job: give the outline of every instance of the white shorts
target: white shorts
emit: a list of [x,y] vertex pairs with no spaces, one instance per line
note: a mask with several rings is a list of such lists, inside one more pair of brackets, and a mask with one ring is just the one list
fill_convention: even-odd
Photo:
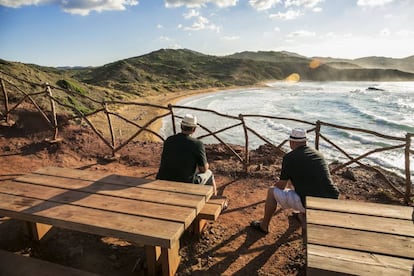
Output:
[[202,173],[198,173],[195,178],[194,182],[195,184],[208,185],[213,185],[214,177],[214,176],[211,170],[207,170],[206,172]]
[[282,190],[274,186],[273,191],[273,195],[276,201],[280,204],[282,208],[287,209],[293,209],[302,213],[305,213],[306,211],[303,205],[299,196],[294,190],[288,189]]

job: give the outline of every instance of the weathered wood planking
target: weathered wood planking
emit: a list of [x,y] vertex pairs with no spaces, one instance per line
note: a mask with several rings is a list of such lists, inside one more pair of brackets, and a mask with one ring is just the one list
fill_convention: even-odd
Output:
[[145,188],[150,189],[171,191],[193,195],[198,195],[207,196],[207,200],[213,193],[213,187],[208,185],[195,186],[185,182],[186,186],[179,182],[156,180],[151,180],[128,176],[95,172],[91,171],[85,171],[76,169],[53,167],[47,167],[34,172],[37,174],[41,174],[76,179],[86,180],[103,183],[127,186]]
[[315,223],[321,225],[340,227],[375,232],[402,235],[414,237],[413,221],[383,217],[379,217],[368,215],[353,214],[309,209],[307,212],[307,223]]
[[[0,193],[3,193],[62,203],[69,204],[115,212],[160,219],[168,220],[183,223],[186,229],[190,225],[195,218],[196,214],[193,208],[164,204],[158,204],[151,202],[140,201],[123,198],[110,197],[105,195],[92,194],[84,192],[44,186],[27,183],[7,181],[0,183]],[[108,203],[110,199],[110,204]]]
[[[308,256],[308,266],[321,269],[328,271],[339,271],[343,273],[354,274],[357,272],[358,275],[380,275],[405,276],[409,275],[413,268],[413,261],[407,259],[376,254],[351,250],[308,244],[307,248]],[[320,271],[314,275],[323,275]]]
[[184,225],[180,223],[143,217],[100,210],[90,208],[57,203],[19,196],[11,195],[0,193],[0,215],[8,216],[18,219],[52,225],[59,227],[104,236],[109,236],[124,239],[130,241],[153,246],[160,246],[166,248],[171,248],[177,242],[184,231]]
[[307,227],[308,234],[307,238],[309,244],[315,244],[341,248],[345,248],[363,251],[372,252],[394,256],[406,257],[414,259],[414,238],[410,237],[373,232],[350,229],[322,225],[308,224]]
[[[172,192],[147,189],[143,189],[139,187],[131,187],[92,181],[73,178],[35,174],[28,174],[15,179],[15,181],[36,184],[46,186],[80,191],[90,193],[115,196],[132,199],[180,206],[195,208],[197,214],[204,205],[205,201],[203,196],[199,195],[184,194]],[[185,184],[179,184],[183,186],[188,186]]]
[[307,259],[307,275],[331,275],[341,273],[360,275],[414,275],[414,219],[412,207],[380,204],[355,201],[307,197]]
[[401,219],[412,220],[414,219],[414,207],[401,206],[393,205],[386,205],[382,204],[365,202],[345,200],[340,200],[325,198],[312,197],[308,197],[306,202],[307,208],[312,209],[317,209],[329,211],[336,211],[344,213],[349,213],[369,215],[381,217],[385,217]]

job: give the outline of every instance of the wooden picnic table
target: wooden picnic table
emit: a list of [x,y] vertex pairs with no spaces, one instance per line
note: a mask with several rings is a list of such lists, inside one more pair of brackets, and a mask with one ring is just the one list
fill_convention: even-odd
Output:
[[39,239],[53,226],[104,236],[119,238],[145,246],[149,274],[156,274],[156,264],[161,264],[163,275],[174,275],[180,262],[179,249],[179,240],[184,231],[190,226],[200,211],[213,193],[212,186],[196,185],[169,181],[155,180],[84,170],[53,167],[47,167],[30,174],[23,175],[13,180],[0,182],[0,215],[22,220],[29,222],[32,231]]
[[341,200],[312,197],[307,197],[306,219],[307,223],[307,275],[391,275],[395,276],[399,275],[414,276],[414,208],[409,206],[390,205],[349,200]]

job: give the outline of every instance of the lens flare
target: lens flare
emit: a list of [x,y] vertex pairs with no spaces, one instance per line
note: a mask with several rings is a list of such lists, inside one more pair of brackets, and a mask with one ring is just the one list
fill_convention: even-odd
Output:
[[313,59],[309,64],[309,66],[311,69],[315,69],[319,67],[321,65],[321,61],[317,59]]
[[297,73],[293,73],[289,75],[285,80],[288,82],[299,82],[300,80],[300,75]]

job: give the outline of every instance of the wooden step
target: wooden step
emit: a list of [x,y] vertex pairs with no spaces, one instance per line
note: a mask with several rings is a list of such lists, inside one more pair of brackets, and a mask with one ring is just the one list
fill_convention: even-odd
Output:
[[194,225],[193,230],[196,234],[200,235],[206,224],[207,220],[213,221],[217,220],[218,216],[219,216],[223,209],[227,208],[228,201],[227,198],[223,197],[219,197],[215,197],[210,199],[204,206],[201,210],[196,219],[194,222]]

